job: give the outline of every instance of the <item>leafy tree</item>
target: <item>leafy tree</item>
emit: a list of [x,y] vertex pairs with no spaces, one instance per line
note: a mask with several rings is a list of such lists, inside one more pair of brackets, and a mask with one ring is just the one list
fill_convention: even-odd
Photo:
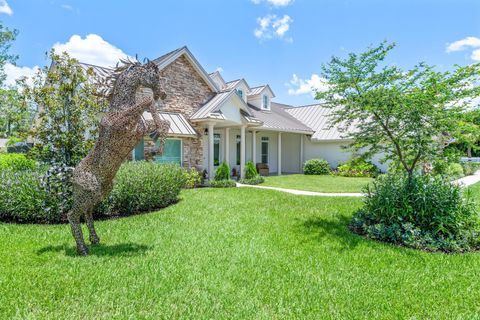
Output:
[[17,60],[18,56],[10,53],[10,48],[12,44],[15,40],[18,34],[18,30],[14,29],[10,29],[4,26],[0,20],[0,84],[3,84],[6,78],[6,75],[4,71],[4,67],[7,62],[13,63]]
[[105,102],[98,96],[95,84],[94,73],[92,69],[86,69],[66,53],[56,54],[53,50],[49,55],[52,62],[51,66],[40,69],[34,77],[32,86],[23,81],[23,92],[26,100],[31,104],[38,106],[38,115],[31,133],[35,141],[35,146],[32,150],[32,154],[40,160],[60,163],[70,166],[76,165],[87,153],[95,141],[100,112],[104,110]]
[[480,87],[472,85],[480,81],[480,63],[462,67],[456,66],[454,70],[449,72],[438,72],[424,63],[420,63],[410,70],[405,71],[394,65],[384,63],[385,57],[396,45],[384,42],[375,47],[369,47],[363,54],[350,53],[347,58],[332,57],[330,62],[323,65],[321,74],[328,84],[326,91],[316,91],[316,99],[322,100],[325,106],[331,109],[331,126],[337,125],[346,137],[354,140],[350,146],[355,151],[369,156],[383,151],[386,160],[393,160],[411,177],[420,164],[438,157],[444,146],[458,134],[457,125],[470,99],[480,95]]
[[7,89],[0,89],[0,136],[8,137],[21,135],[29,130],[35,109],[34,111],[30,105],[26,104],[24,100],[15,87]]

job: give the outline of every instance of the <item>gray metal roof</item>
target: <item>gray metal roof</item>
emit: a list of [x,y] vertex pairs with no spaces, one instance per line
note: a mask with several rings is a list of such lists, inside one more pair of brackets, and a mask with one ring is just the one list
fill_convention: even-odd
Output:
[[313,130],[286,112],[285,105],[274,103],[272,102],[270,111],[261,110],[253,105],[249,104],[249,107],[253,115],[258,119],[263,122],[263,125],[258,128],[262,129],[273,130],[287,132],[295,132],[308,134],[312,134],[315,132]]
[[223,102],[227,100],[234,91],[226,91],[217,94],[205,104],[197,110],[194,114],[190,116],[190,119],[204,119],[211,118],[220,119],[224,119],[223,115],[219,114],[218,115],[218,111]]
[[167,53],[153,60],[152,61],[159,65],[160,65],[176,54],[181,51],[181,50],[186,48],[186,46],[185,46],[178,48]]
[[248,96],[252,96],[260,94],[264,89],[268,89],[271,93],[273,98],[275,95],[269,85],[268,84],[266,85],[259,86],[251,88],[250,89],[250,93],[249,91]]
[[[188,136],[196,136],[197,134],[196,132],[183,115],[179,113],[159,112],[159,115],[162,120],[167,120],[170,124],[169,131],[169,135]],[[153,119],[151,114],[147,112],[143,112],[143,117],[148,120]]]
[[342,134],[337,127],[329,128],[330,124],[329,115],[332,111],[328,108],[326,108],[319,104],[315,104],[317,105],[312,105],[296,107],[286,108],[285,111],[300,121],[314,130],[315,132],[312,136],[312,140],[322,141],[335,140],[341,140],[345,139]]

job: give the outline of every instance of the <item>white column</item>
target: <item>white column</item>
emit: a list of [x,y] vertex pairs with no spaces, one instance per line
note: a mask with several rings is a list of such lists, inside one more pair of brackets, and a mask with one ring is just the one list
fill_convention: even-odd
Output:
[[304,172],[303,171],[304,153],[304,135],[302,134],[300,134],[300,157],[299,155],[300,163],[300,173]]
[[242,126],[241,128],[241,132],[240,151],[240,177],[243,178],[244,178],[245,159],[245,150],[246,152],[245,143],[245,126]]
[[213,180],[214,174],[214,124],[209,122],[208,127],[208,172],[209,180]]
[[257,162],[256,159],[256,132],[254,129],[252,132],[252,161],[255,166]]
[[224,156],[224,160],[230,167],[229,158],[229,134],[230,128],[225,128],[225,132],[224,136],[225,146],[224,148],[225,152]]
[[277,157],[278,163],[277,174],[280,175],[282,174],[282,168],[281,170],[282,163],[281,159],[282,153],[282,148],[281,143],[282,145],[282,139],[281,132],[278,132],[278,153]]

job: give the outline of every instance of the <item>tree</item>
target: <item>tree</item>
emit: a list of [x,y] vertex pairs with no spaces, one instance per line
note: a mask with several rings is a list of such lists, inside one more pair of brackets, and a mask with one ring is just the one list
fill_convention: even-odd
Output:
[[0,85],[3,84],[6,78],[6,75],[4,71],[5,64],[8,62],[13,63],[17,60],[18,56],[10,53],[9,52],[11,46],[18,34],[18,30],[14,29],[10,29],[4,26],[2,22],[0,22]]
[[370,47],[362,54],[350,53],[347,58],[332,57],[329,63],[322,65],[321,75],[328,84],[326,91],[316,91],[316,99],[322,100],[326,108],[331,108],[331,126],[337,126],[346,137],[353,140],[350,146],[354,151],[362,153],[367,156],[383,152],[386,160],[393,160],[411,177],[420,164],[430,161],[440,155],[443,148],[459,133],[456,127],[470,99],[480,95],[480,87],[472,85],[480,81],[480,63],[462,67],[456,66],[453,71],[445,72],[434,71],[433,67],[421,62],[411,70],[405,71],[396,66],[384,64],[385,57],[396,45],[384,42],[375,47]]
[[22,89],[25,99],[31,104],[38,106],[38,114],[31,134],[35,141],[35,145],[31,153],[40,160],[60,163],[70,166],[75,166],[87,153],[94,143],[96,135],[100,112],[104,110],[105,102],[99,98],[95,84],[94,71],[81,66],[78,61],[70,57],[67,53],[57,54],[53,51],[49,55],[52,62],[51,66],[40,69],[34,77],[33,84],[29,85],[24,81],[22,85]]
[[15,136],[17,137],[22,134],[27,132],[30,128],[34,112],[30,105],[26,104],[24,100],[15,87],[7,89],[0,89],[0,136],[8,137]]

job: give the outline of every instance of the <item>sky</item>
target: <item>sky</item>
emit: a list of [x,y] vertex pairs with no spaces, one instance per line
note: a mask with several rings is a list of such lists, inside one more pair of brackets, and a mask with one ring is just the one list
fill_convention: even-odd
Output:
[[186,45],[209,73],[218,70],[227,81],[244,77],[251,87],[268,83],[277,97],[273,101],[294,105],[302,105],[315,103],[311,89],[325,86],[320,75],[320,65],[329,61],[332,55],[345,56],[350,52],[362,52],[370,45],[374,45],[386,40],[398,44],[386,61],[407,69],[421,61],[437,66],[437,70],[451,70],[455,64],[466,65],[480,61],[480,0],[233,0],[164,0],[160,1],[94,0],[0,0],[0,19],[6,27],[19,29],[19,35],[12,48],[12,53],[20,55],[16,65],[6,65],[9,84],[22,75],[28,76],[40,66],[49,65],[45,53],[52,48],[68,52],[81,61],[105,66],[112,65],[121,57],[134,56],[153,59],[179,47]]

